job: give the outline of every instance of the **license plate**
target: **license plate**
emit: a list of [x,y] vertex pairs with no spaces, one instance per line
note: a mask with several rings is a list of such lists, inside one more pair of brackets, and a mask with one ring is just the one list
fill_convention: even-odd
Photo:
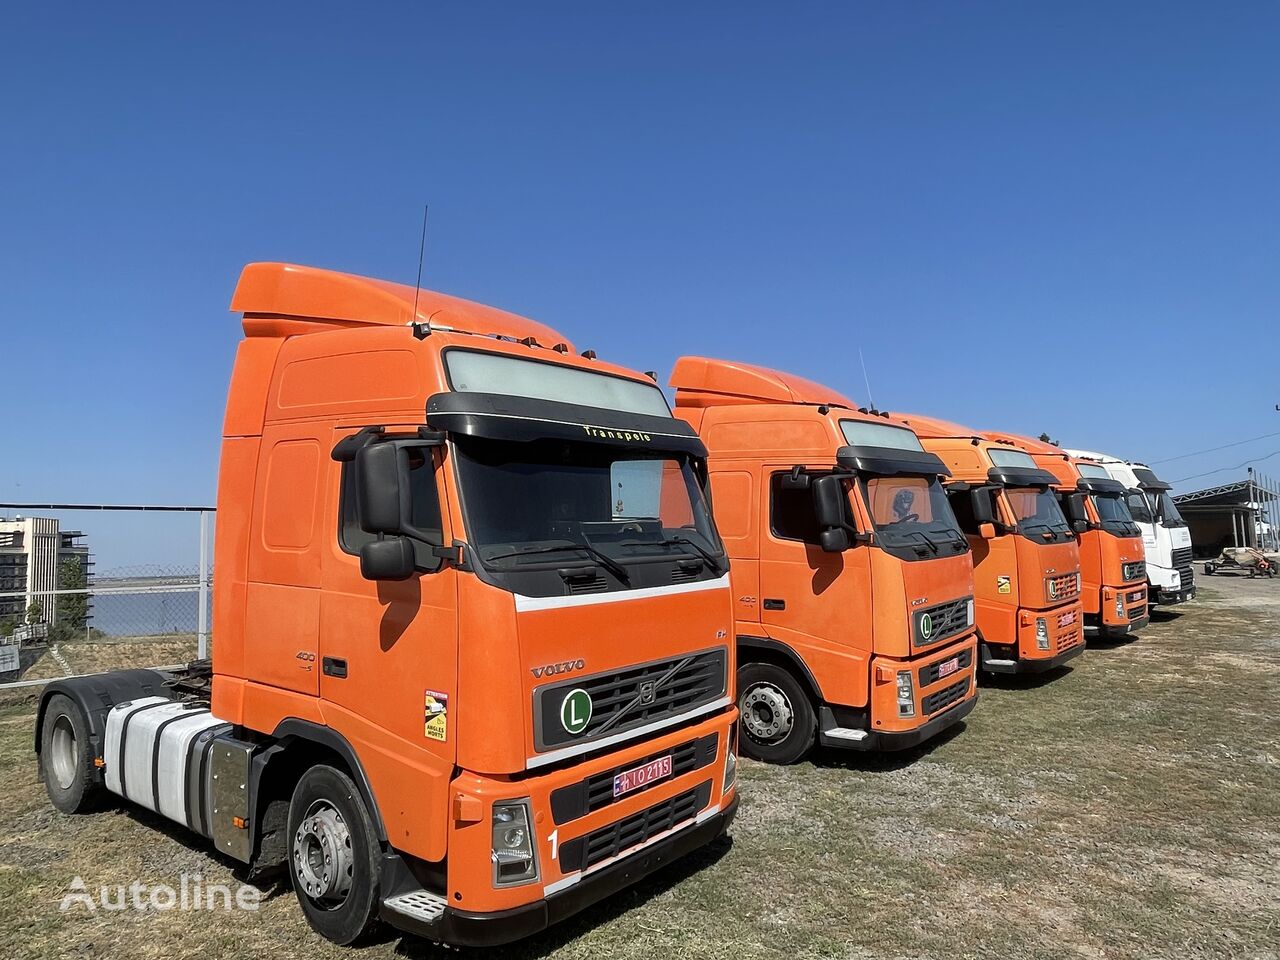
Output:
[[938,664],[938,677],[940,678],[948,676],[955,672],[959,669],[959,656]]
[[629,793],[671,776],[672,772],[672,757],[668,755],[656,759],[640,766],[617,774],[613,782],[613,795],[615,799]]
[[1074,611],[1060,615],[1058,619],[1058,627],[1063,628],[1068,627],[1076,622],[1076,613]]
[[1129,602],[1137,602],[1143,599],[1144,595],[1142,591],[1135,591],[1128,596]]

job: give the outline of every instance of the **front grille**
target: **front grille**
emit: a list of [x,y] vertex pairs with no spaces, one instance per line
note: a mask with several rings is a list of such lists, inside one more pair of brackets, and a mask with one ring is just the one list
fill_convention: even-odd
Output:
[[1083,641],[1083,631],[1078,623],[1068,631],[1058,635],[1057,640],[1057,651],[1061,652],[1071,648],[1077,645]]
[[708,780],[694,788],[584,836],[566,841],[560,845],[558,859],[561,872],[565,874],[588,869],[692,820],[708,804],[713,784]]
[[1145,616],[1147,611],[1146,604],[1143,603],[1136,606],[1129,607],[1127,611],[1128,619],[1131,621],[1137,620]]
[[[624,771],[643,766],[668,754],[672,757],[672,776],[651,785],[656,786],[714,763],[718,750],[718,735],[713,733],[639,760],[616,766],[570,785],[556,789],[551,795],[551,809],[554,822],[558,825],[573,821],[614,803],[613,786],[614,778]],[[639,793],[651,788],[647,786],[634,793]]]
[[921,704],[922,713],[926,716],[932,715],[953,705],[963,699],[969,690],[970,679],[966,677],[936,693],[923,697]]
[[1122,567],[1122,578],[1123,582],[1130,582],[1145,579],[1146,573],[1145,561],[1135,561],[1137,562],[1125,563]]
[[1194,585],[1194,576],[1192,564],[1192,548],[1188,547],[1172,550],[1172,563],[1174,568],[1180,575],[1180,591],[1186,591]]
[[[723,697],[727,690],[727,650],[721,648],[539,687],[534,692],[535,743],[539,751],[622,733],[650,723],[677,716]],[[578,717],[587,716],[586,724],[572,731],[566,709],[572,697]]]
[[[943,660],[920,668],[918,672],[918,682],[921,688],[931,685],[941,679],[939,668],[950,660]],[[971,665],[972,659],[972,652],[971,648],[964,648],[955,658],[958,662],[957,671],[963,671]]]
[[916,646],[925,646],[934,644],[955,635],[969,626],[968,611],[971,598],[965,598],[934,606],[914,614],[914,641]]
[[1046,598],[1050,601],[1055,602],[1073,598],[1078,595],[1080,582],[1079,573],[1073,573],[1058,575],[1046,579]]

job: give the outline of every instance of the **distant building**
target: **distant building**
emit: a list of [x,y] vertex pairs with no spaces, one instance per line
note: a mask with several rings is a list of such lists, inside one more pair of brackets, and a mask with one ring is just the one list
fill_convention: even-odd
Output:
[[0,620],[12,618],[19,623],[25,622],[26,612],[32,603],[39,603],[42,611],[41,622],[52,624],[57,622],[59,577],[62,566],[71,559],[80,565],[85,585],[90,583],[93,563],[83,532],[61,530],[58,519],[31,517],[0,521]]
[[1216,557],[1226,547],[1252,547],[1268,551],[1278,550],[1277,534],[1280,530],[1280,484],[1250,472],[1248,479],[1204,489],[1173,497],[1178,509],[1189,526],[1196,557]]

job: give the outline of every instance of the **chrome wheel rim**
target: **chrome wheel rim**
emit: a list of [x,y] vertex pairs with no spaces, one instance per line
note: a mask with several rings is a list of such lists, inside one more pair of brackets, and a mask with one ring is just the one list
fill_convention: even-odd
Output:
[[740,703],[741,723],[750,737],[758,742],[769,744],[778,742],[786,738],[794,727],[795,717],[792,705],[786,694],[777,686],[767,683],[759,683],[750,687],[743,695]]
[[336,909],[344,903],[352,886],[354,862],[350,832],[340,812],[326,800],[317,800],[310,807],[295,833],[292,843],[292,856],[298,883],[303,893],[315,904],[325,909]]

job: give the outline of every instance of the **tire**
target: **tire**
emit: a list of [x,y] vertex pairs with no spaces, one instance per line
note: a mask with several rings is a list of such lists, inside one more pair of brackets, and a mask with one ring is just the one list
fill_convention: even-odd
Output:
[[106,794],[93,763],[88,720],[82,708],[70,698],[62,694],[55,694],[49,700],[43,715],[39,764],[40,773],[51,801],[58,810],[70,814],[89,812],[101,806]]
[[810,752],[815,742],[816,728],[815,708],[808,692],[794,674],[785,668],[769,663],[746,663],[738,669],[738,705],[741,712],[739,745],[743,755],[763,762],[786,765],[799,762]]
[[1204,572],[1206,576],[1210,576],[1214,575],[1216,569],[1214,564],[1210,563],[1206,563],[1204,566]]
[[317,933],[337,945],[350,945],[373,931],[381,898],[378,867],[381,851],[368,810],[355,784],[343,771],[323,764],[309,767],[296,786],[291,799],[288,820],[288,859],[290,876],[297,899],[309,924]]

